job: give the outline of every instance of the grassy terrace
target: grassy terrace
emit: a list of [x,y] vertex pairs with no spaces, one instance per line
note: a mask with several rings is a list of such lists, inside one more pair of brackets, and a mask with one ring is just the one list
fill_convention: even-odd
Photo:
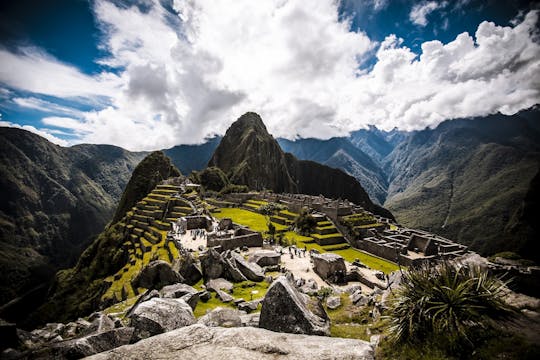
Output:
[[[233,222],[242,225],[246,226],[255,231],[264,232],[268,231],[267,221],[266,217],[260,214],[250,211],[238,208],[221,208],[219,212],[213,213],[213,216],[220,219],[223,218],[231,218]],[[283,230],[287,228],[286,226],[274,223],[273,224],[277,231]]]
[[[371,268],[388,273],[399,269],[397,265],[393,263],[353,248],[334,250],[338,245],[321,246],[315,243],[312,237],[308,237],[300,235],[292,231],[288,231],[284,233],[284,237],[290,241],[296,242],[298,247],[307,247],[308,250],[315,249],[322,253],[330,251],[340,255],[348,262],[353,262],[356,258]],[[220,208],[221,212],[212,214],[217,218],[231,218],[236,223],[247,226],[253,230],[263,232],[268,230],[267,225],[267,220],[263,215],[246,210],[237,208]],[[286,229],[286,226],[275,224],[277,231]],[[330,235],[335,236],[335,234]]]

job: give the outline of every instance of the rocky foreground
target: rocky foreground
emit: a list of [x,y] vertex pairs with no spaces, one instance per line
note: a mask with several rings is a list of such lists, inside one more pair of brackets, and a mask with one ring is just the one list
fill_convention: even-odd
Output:
[[196,324],[145,339],[131,345],[127,345],[89,357],[94,360],[117,359],[145,359],[158,357],[162,359],[240,359],[332,359],[374,359],[374,353],[372,345],[364,341],[349,339],[293,334],[278,333],[263,329],[250,327],[236,328],[210,327],[200,324]]

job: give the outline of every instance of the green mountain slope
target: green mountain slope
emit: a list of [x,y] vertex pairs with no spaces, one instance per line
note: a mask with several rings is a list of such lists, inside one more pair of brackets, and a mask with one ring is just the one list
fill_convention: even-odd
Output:
[[[105,280],[119,271],[124,267],[129,267],[131,262],[138,266],[137,271],[143,266],[142,262],[148,263],[153,253],[149,251],[155,247],[149,244],[149,241],[163,247],[165,232],[153,227],[158,225],[145,225],[148,230],[144,234],[140,228],[141,237],[130,234],[126,222],[128,218],[146,219],[150,220],[150,216],[136,215],[130,212],[125,213],[122,209],[136,198],[138,203],[153,209],[152,213],[160,212],[160,221],[163,214],[159,209],[168,209],[163,199],[169,199],[168,195],[155,194],[155,198],[140,201],[157,186],[156,179],[163,180],[166,175],[177,176],[181,173],[171,164],[169,159],[161,152],[154,152],[141,161],[135,170],[122,195],[123,202],[118,207],[117,214],[124,213],[120,222],[113,223],[104,230],[81,255],[75,267],[59,271],[50,290],[47,302],[38,309],[29,320],[30,323],[41,323],[49,321],[64,321],[85,315],[94,310],[103,302],[103,296],[111,286],[111,282]],[[159,192],[168,194],[176,191],[162,190]],[[147,193],[142,193],[146,188],[150,188]],[[146,201],[151,201],[154,205],[150,206]],[[139,219],[132,222],[139,224]],[[146,244],[143,250],[141,244]]]
[[0,303],[4,303],[50,280],[51,275],[59,268],[71,265],[95,235],[101,232],[112,216],[122,190],[128,180],[132,170],[141,158],[141,154],[129,152],[117,147],[105,145],[80,145],[68,148],[59,147],[36,135],[20,129],[0,128],[0,245],[2,249],[0,257]]
[[408,226],[426,229],[461,242],[484,254],[489,254],[504,250],[518,251],[527,257],[535,256],[538,260],[538,254],[527,254],[525,250],[528,246],[523,240],[518,240],[508,231],[510,223],[519,210],[540,165],[540,135],[537,110],[532,110],[512,117],[497,115],[481,118],[446,121],[433,130],[428,129],[415,134],[402,143],[387,157],[385,169],[389,175],[390,186],[385,206],[393,212],[400,223]]

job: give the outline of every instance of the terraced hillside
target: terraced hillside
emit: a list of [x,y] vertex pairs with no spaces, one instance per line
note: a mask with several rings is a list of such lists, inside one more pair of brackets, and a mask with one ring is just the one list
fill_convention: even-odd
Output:
[[[132,288],[132,281],[139,271],[152,260],[160,259],[170,263],[179,256],[178,248],[174,241],[167,239],[167,233],[171,228],[171,223],[175,221],[180,217],[191,214],[194,206],[191,201],[176,196],[181,190],[180,186],[168,185],[159,185],[144,198],[137,203],[117,225],[122,232],[125,240],[121,247],[127,253],[129,258],[126,264],[119,271],[104,280],[111,285],[102,297],[102,301],[106,303],[113,303],[125,300],[140,293],[142,289]],[[193,200],[199,200],[195,193],[190,193],[186,196]]]

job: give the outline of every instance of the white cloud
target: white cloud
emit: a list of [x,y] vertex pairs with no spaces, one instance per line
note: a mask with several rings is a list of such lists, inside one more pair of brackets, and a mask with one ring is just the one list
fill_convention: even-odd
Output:
[[68,142],[55,136],[49,131],[45,129],[38,129],[33,126],[27,125],[22,125],[14,123],[7,121],[0,121],[0,127],[10,127],[22,129],[29,131],[47,139],[48,140],[53,143],[62,146],[68,146],[69,144]]
[[76,109],[63,106],[44,100],[38,98],[32,97],[16,97],[11,100],[20,107],[31,109],[38,110],[42,112],[58,114],[67,115],[78,116],[82,116],[83,112]]
[[410,20],[415,24],[421,26],[426,26],[428,23],[427,16],[434,11],[442,7],[446,6],[446,2],[439,3],[436,1],[427,1],[429,2],[424,2],[417,4],[413,6],[409,15]]
[[[422,44],[422,52],[418,54],[405,47],[397,36],[391,34],[380,45],[373,42],[363,32],[351,32],[349,22],[338,20],[337,1],[321,0],[310,4],[297,0],[271,0],[254,2],[250,0],[174,1],[175,16],[156,4],[143,13],[136,7],[119,7],[108,1],[98,0],[94,3],[96,19],[103,31],[101,47],[109,53],[100,63],[117,68],[116,74],[105,72],[91,77],[36,50],[20,54],[1,52],[12,68],[22,71],[20,80],[0,68],[0,82],[13,88],[35,93],[100,102],[94,111],[79,112],[29,96],[13,100],[20,105],[45,111],[44,125],[75,133],[81,142],[110,143],[134,150],[149,150],[202,141],[208,134],[223,133],[232,122],[247,110],[259,112],[273,136],[329,138],[372,124],[388,129],[396,127],[408,130],[434,126],[446,119],[490,114],[499,111],[510,114],[540,102],[540,47],[535,41],[538,12],[531,12],[515,27],[502,27],[486,22],[480,24],[474,38],[465,32],[446,45],[436,40]],[[378,60],[371,71],[362,70],[363,61],[375,51]]]
[[14,53],[0,47],[0,81],[8,86],[34,93],[50,95],[58,97],[82,97],[113,96],[117,90],[118,80],[116,76],[111,73],[104,73],[93,77],[83,74],[75,67],[62,63],[39,49],[30,47],[19,48],[19,53]]

